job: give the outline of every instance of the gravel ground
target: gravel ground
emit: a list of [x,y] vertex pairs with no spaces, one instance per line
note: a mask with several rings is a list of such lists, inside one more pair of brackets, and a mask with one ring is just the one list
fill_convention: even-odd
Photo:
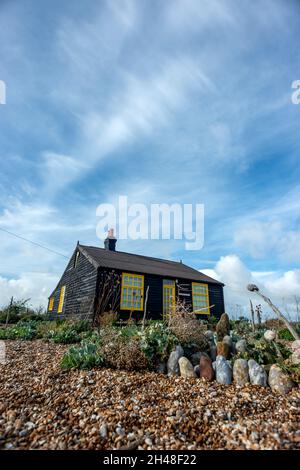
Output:
[[216,383],[206,383],[199,379],[170,378],[152,373],[133,373],[106,369],[89,371],[60,371],[59,360],[67,347],[39,341],[28,342],[16,341],[6,341],[8,363],[0,366],[1,382],[0,411],[0,448],[9,449],[191,449],[300,449],[299,411],[300,407],[300,389],[295,389],[285,397],[274,396],[270,390],[252,386],[241,388],[233,386],[223,386]]

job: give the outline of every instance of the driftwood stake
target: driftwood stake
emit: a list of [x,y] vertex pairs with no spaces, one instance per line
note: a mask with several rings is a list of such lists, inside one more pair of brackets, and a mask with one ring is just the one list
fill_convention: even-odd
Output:
[[252,330],[255,331],[255,321],[254,312],[253,305],[251,299],[249,299],[250,303],[251,318],[252,322],[251,320],[252,324]]
[[145,300],[144,308],[144,312],[142,324],[142,329],[143,331],[145,327],[146,315],[146,311],[148,298],[149,286],[148,284],[146,291]]
[[9,307],[7,313],[6,318],[5,329],[8,325],[9,319],[10,316],[13,303],[13,297],[11,297],[11,299]]

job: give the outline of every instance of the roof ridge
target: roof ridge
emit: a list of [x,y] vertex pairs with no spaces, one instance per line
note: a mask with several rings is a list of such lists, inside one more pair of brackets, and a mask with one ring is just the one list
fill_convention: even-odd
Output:
[[189,266],[181,262],[174,261],[126,252],[118,251],[111,251],[100,247],[96,247],[88,245],[84,245],[78,244],[79,248],[83,251],[85,255],[95,267],[105,266],[107,267],[119,269],[134,269],[138,272],[182,278],[194,280],[198,282],[211,282],[215,284],[225,285],[222,282],[218,281],[196,269]]
[[[178,264],[181,266],[182,266],[186,267],[190,269],[194,269],[184,263],[178,261],[174,261],[172,260],[159,258],[150,256],[127,252],[117,250],[115,251],[111,251],[111,253],[121,253],[123,254],[135,256],[148,259],[152,259],[156,261],[172,263],[173,264]],[[109,251],[104,248],[88,245],[84,245],[80,244],[79,246],[83,247],[84,248],[89,248],[98,249],[102,251]],[[197,271],[196,268],[195,271]]]

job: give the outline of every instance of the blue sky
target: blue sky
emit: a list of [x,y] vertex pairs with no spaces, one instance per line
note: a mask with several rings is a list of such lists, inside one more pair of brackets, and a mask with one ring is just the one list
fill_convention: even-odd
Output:
[[[119,241],[118,249],[184,261],[221,279],[227,284],[226,297],[228,306],[247,305],[246,281],[255,279],[280,302],[289,303],[294,295],[300,294],[300,178],[300,107],[291,102],[292,82],[300,78],[300,51],[299,47],[300,5],[298,1],[262,0],[249,1],[181,0],[121,0],[46,2],[27,0],[0,0],[0,79],[6,82],[8,103],[0,106],[0,226],[69,256],[78,239],[84,244],[103,245],[96,235],[96,208],[100,203],[115,202],[118,195],[127,195],[130,203],[205,203],[205,246],[200,252],[185,251],[183,241]],[[12,295],[32,298],[32,304],[45,303],[65,264],[65,259],[0,232],[0,306]]]

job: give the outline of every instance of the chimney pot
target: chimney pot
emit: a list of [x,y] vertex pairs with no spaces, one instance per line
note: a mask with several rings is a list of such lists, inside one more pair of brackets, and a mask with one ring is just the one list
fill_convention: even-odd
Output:
[[105,249],[111,251],[115,251],[116,244],[117,240],[114,236],[114,229],[112,228],[108,230],[108,234],[106,239],[104,241],[104,245]]

